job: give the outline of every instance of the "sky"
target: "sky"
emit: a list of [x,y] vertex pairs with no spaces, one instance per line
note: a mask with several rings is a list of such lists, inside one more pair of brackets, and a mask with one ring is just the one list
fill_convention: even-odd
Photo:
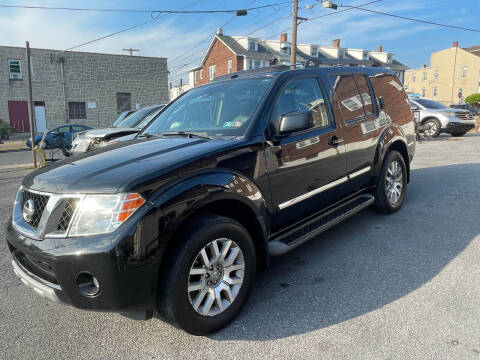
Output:
[[[131,47],[141,50],[135,55],[166,57],[171,74],[170,81],[178,82],[179,78],[188,79],[187,71],[200,63],[203,54],[217,28],[222,27],[224,35],[246,35],[253,32],[250,36],[265,39],[291,27],[291,4],[283,0],[187,0],[165,1],[85,0],[81,2],[70,0],[0,0],[0,5],[8,5],[157,10],[213,10],[247,8],[269,4],[280,4],[273,7],[250,11],[246,17],[235,17],[230,14],[165,14],[137,28],[79,48],[74,50],[118,54],[126,54],[122,49]],[[461,48],[480,44],[480,33],[446,28],[368,13],[355,9],[343,12],[322,8],[320,0],[299,0],[299,16],[307,18],[331,13],[332,15],[303,23],[298,27],[298,42],[330,46],[333,39],[340,38],[342,47],[375,50],[378,44],[382,44],[384,50],[395,54],[396,59],[413,68],[429,63],[431,53],[451,46],[453,41],[458,41]],[[33,48],[66,49],[114,32],[152,20],[151,13],[139,13],[14,9],[0,8],[0,45],[24,46],[27,39]],[[480,12],[480,0],[382,0],[365,8],[384,12],[467,28],[480,29],[477,19]],[[353,6],[368,2],[368,0],[346,0],[337,4]],[[310,10],[307,5],[314,5]]]

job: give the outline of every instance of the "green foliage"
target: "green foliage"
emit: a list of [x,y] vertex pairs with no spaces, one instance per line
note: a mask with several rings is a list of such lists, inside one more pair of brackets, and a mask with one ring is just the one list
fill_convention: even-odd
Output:
[[8,139],[10,131],[10,127],[9,124],[8,124],[1,119],[0,120],[0,139]]
[[478,92],[477,94],[473,94],[465,98],[465,102],[471,105],[478,104],[480,104],[480,95]]

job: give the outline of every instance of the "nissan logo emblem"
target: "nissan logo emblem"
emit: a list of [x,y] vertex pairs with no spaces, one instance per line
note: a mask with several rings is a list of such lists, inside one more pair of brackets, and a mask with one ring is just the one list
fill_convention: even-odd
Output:
[[35,204],[33,200],[31,199],[30,199],[26,201],[23,207],[22,216],[23,214],[23,219],[27,222],[31,222],[35,213]]

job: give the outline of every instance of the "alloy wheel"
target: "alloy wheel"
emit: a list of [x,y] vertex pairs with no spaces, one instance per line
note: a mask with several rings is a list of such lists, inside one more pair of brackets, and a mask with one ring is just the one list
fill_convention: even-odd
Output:
[[387,200],[393,205],[397,204],[400,200],[402,194],[403,188],[403,171],[401,165],[396,161],[392,161],[389,165],[386,175],[386,190]]
[[241,288],[244,279],[245,263],[243,253],[240,247],[232,240],[225,238],[220,238],[212,241],[202,248],[195,258],[189,273],[188,286],[187,290],[190,303],[196,312],[204,316],[215,316],[226,310],[235,300]]
[[429,137],[433,137],[438,130],[438,124],[434,121],[430,121],[426,122],[424,126],[425,126],[424,134]]

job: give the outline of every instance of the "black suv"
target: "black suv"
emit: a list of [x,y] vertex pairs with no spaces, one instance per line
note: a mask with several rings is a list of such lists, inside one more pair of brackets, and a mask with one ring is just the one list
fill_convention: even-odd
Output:
[[247,299],[257,268],[267,268],[270,256],[284,254],[346,218],[371,205],[381,213],[394,213],[404,203],[415,146],[413,115],[401,83],[391,71],[382,68],[348,67],[310,68],[291,70],[282,66],[221,76],[211,83],[191,90],[168,105],[136,139],[75,156],[34,171],[25,177],[16,197],[12,221],[8,222],[7,239],[15,272],[24,283],[50,299],[83,309],[118,312],[137,318],[150,318],[155,308],[161,317],[192,334],[208,334],[228,324],[240,311]]

